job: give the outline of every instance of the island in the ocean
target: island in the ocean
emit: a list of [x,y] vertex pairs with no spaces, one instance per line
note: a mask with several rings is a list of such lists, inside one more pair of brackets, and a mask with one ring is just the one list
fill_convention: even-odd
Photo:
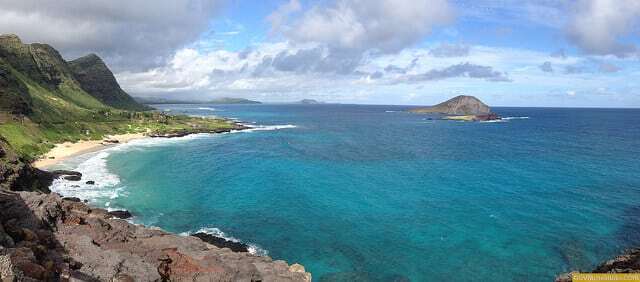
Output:
[[469,121],[481,121],[500,120],[499,116],[491,111],[490,107],[477,98],[473,96],[460,95],[434,106],[410,109],[409,111],[413,113],[424,114],[439,114],[444,115],[443,119]]
[[325,103],[314,99],[303,99],[299,101],[298,100],[297,104],[303,104],[307,105],[318,104],[323,104]]
[[[73,149],[80,153],[90,148],[100,148],[132,138],[173,137],[194,133],[218,133],[247,128],[228,119],[169,115],[155,111],[135,100],[121,89],[112,73],[99,56],[93,54],[68,62],[50,45],[37,43],[25,44],[15,35],[0,35],[0,281],[310,281],[311,277],[302,266],[248,253],[245,245],[210,235],[182,236],[130,223],[121,219],[132,216],[127,211],[112,212],[88,205],[84,199],[64,197],[48,190],[54,179],[61,178],[70,181],[82,181],[90,185],[100,185],[92,179],[84,179],[81,172],[40,170],[33,161],[41,158],[45,153],[58,150],[61,157]],[[228,102],[242,102],[237,100],[221,100]],[[57,158],[52,155],[44,159]]]
[[158,104],[262,104],[262,102],[248,99],[244,98],[224,97],[214,99],[210,100],[189,100],[169,99],[158,97],[133,97],[139,103],[147,105]]

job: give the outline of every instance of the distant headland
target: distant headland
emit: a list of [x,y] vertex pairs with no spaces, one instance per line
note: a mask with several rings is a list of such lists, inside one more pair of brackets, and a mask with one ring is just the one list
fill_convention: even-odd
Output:
[[139,103],[148,105],[151,104],[262,104],[262,102],[241,98],[224,97],[211,100],[176,100],[163,98],[147,97],[133,97]]

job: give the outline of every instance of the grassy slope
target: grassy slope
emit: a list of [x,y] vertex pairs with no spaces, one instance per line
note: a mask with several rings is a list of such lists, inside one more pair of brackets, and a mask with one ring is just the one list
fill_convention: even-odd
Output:
[[159,113],[149,112],[133,112],[115,109],[103,104],[85,92],[72,80],[63,81],[57,88],[52,89],[34,81],[26,75],[10,67],[11,73],[27,86],[29,94],[33,101],[33,112],[25,117],[6,120],[0,124],[0,133],[20,156],[28,160],[32,160],[51,149],[55,143],[92,139],[100,139],[107,135],[150,131],[159,133],[183,131],[203,131],[222,128],[229,128],[233,125],[223,120],[195,118],[183,116],[166,116]]

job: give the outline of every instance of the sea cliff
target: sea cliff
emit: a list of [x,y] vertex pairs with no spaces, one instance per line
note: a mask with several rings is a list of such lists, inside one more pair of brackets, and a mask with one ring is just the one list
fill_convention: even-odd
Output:
[[227,248],[219,248],[195,237],[174,235],[161,230],[143,227],[116,218],[105,210],[91,207],[74,198],[64,198],[54,193],[0,191],[0,244],[0,280],[5,281],[66,281],[70,280],[83,281],[311,281],[311,275],[299,264],[288,265],[285,261],[274,261],[268,257],[252,255],[246,252],[235,252]]

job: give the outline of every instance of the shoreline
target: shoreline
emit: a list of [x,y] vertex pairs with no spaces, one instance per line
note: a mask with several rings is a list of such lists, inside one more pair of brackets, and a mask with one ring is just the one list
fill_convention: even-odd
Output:
[[100,140],[81,140],[74,143],[72,142],[67,142],[56,144],[54,148],[32,163],[32,166],[39,169],[45,169],[70,158],[85,154],[102,150],[118,144],[124,144],[134,140],[146,138],[152,138],[143,133],[128,133],[126,134],[112,135],[106,136]]
[[76,142],[67,142],[55,144],[53,148],[36,160],[31,162],[31,166],[38,169],[46,170],[50,167],[70,158],[89,153],[100,151],[111,147],[115,145],[124,144],[134,140],[149,138],[171,138],[182,137],[190,135],[203,133],[214,134],[226,133],[234,131],[238,131],[254,129],[254,127],[236,121],[232,121],[233,127],[229,128],[197,131],[189,131],[159,134],[153,134],[148,131],[144,133],[131,133],[111,135],[104,136],[101,140],[80,140]]

